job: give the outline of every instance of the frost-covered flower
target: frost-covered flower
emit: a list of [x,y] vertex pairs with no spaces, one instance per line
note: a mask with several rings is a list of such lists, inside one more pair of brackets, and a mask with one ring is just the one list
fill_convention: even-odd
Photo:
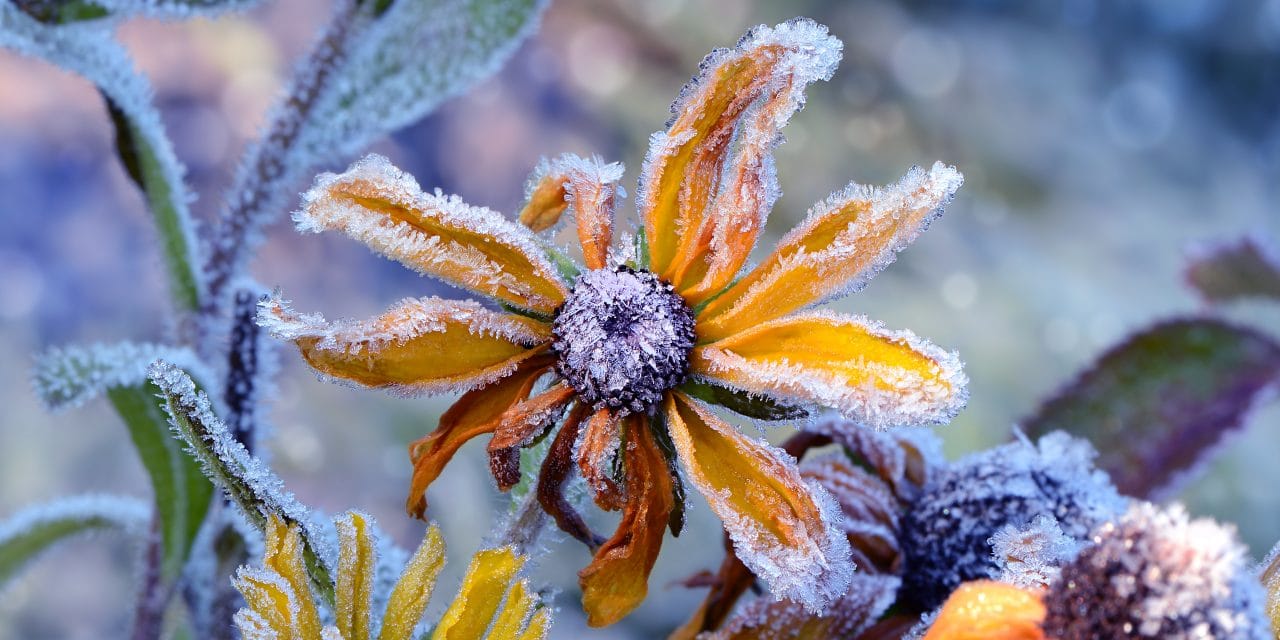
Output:
[[1104,472],[1093,468],[1094,451],[1088,442],[1058,431],[1042,437],[1035,445],[1023,439],[971,455],[939,470],[903,519],[900,541],[905,555],[904,593],[922,612],[936,608],[962,582],[990,577],[998,570],[990,540],[1007,526],[1024,527],[1040,515],[1051,516],[1067,537],[1083,541],[1092,528],[1124,510],[1125,505]]
[[1273,637],[1263,607],[1263,585],[1245,566],[1245,551],[1235,538],[1234,528],[1205,519],[1190,520],[1182,506],[1163,508],[1145,502],[1132,505],[1123,515],[1094,529],[1090,543],[1073,562],[1067,563],[1048,588],[1025,588],[989,581],[969,582],[956,590],[943,607],[924,640],[1081,640],[1101,638],[1159,638],[1163,640],[1268,640]]
[[[235,614],[235,623],[245,640],[371,640],[410,640],[417,628],[444,562],[444,546],[438,528],[432,527],[388,594],[377,593],[379,558],[372,520],[361,514],[350,511],[335,520],[340,542],[339,559],[333,584],[320,586],[334,596],[333,623],[327,625],[309,579],[300,531],[274,515],[268,520],[262,566],[240,567],[233,581],[248,605]],[[510,548],[484,549],[473,557],[458,595],[434,626],[431,638],[466,640],[536,640],[546,637],[551,617],[525,579],[517,577],[525,559]],[[386,606],[380,619],[373,612],[375,601]]]
[[1190,520],[1181,505],[1164,509],[1148,503],[1135,504],[1119,520],[1102,525],[1093,534],[1093,545],[1083,550],[1075,561],[1067,565],[1044,597],[1046,612],[1044,627],[1047,636],[1056,640],[1079,640],[1104,637],[1160,638],[1166,640],[1270,640],[1270,625],[1263,612],[1264,593],[1258,579],[1247,570],[1245,548],[1236,540],[1234,527],[1220,525],[1209,519]]
[[[610,252],[623,167],[567,155],[545,163],[531,177],[521,226],[453,197],[422,192],[415,181],[378,156],[367,157],[341,175],[320,175],[294,219],[302,231],[340,230],[421,272],[496,300],[503,310],[436,298],[407,300],[369,322],[329,322],[316,315],[298,315],[277,298],[264,304],[262,323],[277,336],[294,341],[316,371],[358,384],[409,393],[467,391],[442,417],[437,431],[411,445],[414,473],[408,510],[421,517],[426,507],[423,493],[464,441],[488,433],[492,472],[504,490],[519,479],[519,449],[547,437],[553,438],[538,480],[537,497],[561,528],[595,548],[595,558],[579,576],[591,625],[611,624],[640,604],[667,525],[678,532],[682,518],[680,467],[723,522],[742,559],[775,593],[819,610],[848,586],[850,551],[830,495],[802,477],[790,456],[721,420],[705,401],[742,411],[746,405],[828,406],[870,428],[947,421],[965,403],[967,382],[957,357],[905,331],[891,331],[863,317],[805,309],[862,286],[937,217],[963,180],[952,167],[913,168],[893,187],[873,188],[851,184],[817,205],[763,262],[739,277],[779,193],[772,155],[784,123],[802,106],[807,84],[832,75],[842,44],[815,22],[798,20],[749,31],[734,49],[713,51],[674,104],[667,130],[654,135],[639,180],[637,212],[641,222],[635,249]],[[602,509],[624,511],[619,527],[606,542],[591,533],[561,491],[576,465]],[[562,257],[533,231],[552,228],[566,211],[574,214],[584,269]]]

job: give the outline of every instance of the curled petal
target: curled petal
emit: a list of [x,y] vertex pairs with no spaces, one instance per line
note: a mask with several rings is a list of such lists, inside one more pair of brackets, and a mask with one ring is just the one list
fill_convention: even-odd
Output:
[[787,402],[804,402],[837,409],[844,415],[872,428],[945,422],[955,415],[967,402],[967,380],[957,355],[946,352],[906,331],[890,331],[864,318],[818,311],[767,322],[717,342],[695,348],[690,357],[693,372],[754,393],[760,393]]
[[442,415],[436,429],[430,434],[410,444],[409,450],[414,469],[409,496],[406,507],[411,516],[423,518],[426,508],[425,490],[439,475],[444,467],[463,444],[472,438],[495,430],[499,420],[507,410],[527,399],[536,382],[553,363],[548,357],[539,357],[524,361],[512,375],[480,388],[467,392]]
[[842,454],[832,454],[806,460],[800,466],[801,476],[807,480],[815,482],[831,493],[844,516],[843,527],[851,543],[857,567],[864,571],[893,574],[899,568],[901,552],[898,542],[899,524],[899,512],[904,506],[881,479],[856,466]]
[[432,594],[437,578],[445,563],[445,547],[439,527],[433,524],[429,528],[421,544],[402,572],[388,599],[380,633],[379,640],[410,640]]
[[493,437],[487,447],[491,469],[500,489],[506,491],[520,481],[520,464],[519,449],[528,445],[558,420],[574,397],[574,390],[568,384],[558,383],[551,388],[530,399],[510,407],[498,418]]
[[372,320],[329,322],[317,314],[299,315],[277,297],[262,302],[258,322],[276,337],[294,342],[308,363],[321,374],[367,387],[383,388],[409,395],[464,390],[491,382],[512,373],[519,363],[540,353],[551,336],[548,325],[525,317],[488,310],[473,301],[458,301],[436,298],[406,299]]
[[832,604],[828,612],[820,616],[810,613],[797,603],[787,600],[773,602],[763,599],[754,600],[727,622],[724,628],[709,636],[708,640],[825,640],[831,638],[854,638],[875,623],[894,601],[900,582],[895,576],[855,574],[848,591]]
[[657,558],[670,514],[674,506],[672,479],[666,460],[656,443],[647,423],[640,420],[628,421],[625,456],[627,500],[622,518],[613,536],[598,549],[591,563],[579,573],[584,608],[588,615],[589,626],[597,627],[613,624],[633,610],[646,598],[649,575]]
[[867,467],[880,479],[888,484],[899,499],[908,502],[914,500],[938,468],[946,464],[941,441],[933,430],[927,428],[880,431],[869,429],[858,423],[841,417],[833,412],[820,417],[805,427],[805,431],[832,436],[858,463]]
[[778,131],[803,103],[803,88],[812,81],[830,78],[839,60],[842,46],[824,27],[804,18],[771,27],[761,25],[747,32],[734,49],[713,51],[700,65],[700,72],[684,89],[672,107],[673,116],[666,131],[653,135],[642,171],[637,207],[645,226],[653,270],[678,287],[704,294],[726,284],[747,257],[779,192],[771,152],[780,140]]
[[1045,616],[1045,607],[1036,593],[994,581],[977,581],[964,584],[955,590],[945,603],[930,629],[924,636],[924,640],[1046,640],[1040,626]]
[[852,184],[812,208],[804,222],[785,237],[772,254],[747,275],[705,306],[698,318],[699,337],[703,342],[719,339],[815,303],[861,288],[940,214],[964,180],[959,172],[938,162],[927,172],[915,166],[897,184],[881,189]]
[[592,532],[582,517],[563,495],[564,487],[572,471],[574,446],[589,408],[578,402],[571,410],[551,444],[538,477],[537,498],[544,511],[553,517],[559,528],[594,550],[603,542],[603,538]]
[[416,181],[381,156],[370,155],[354,164],[344,174],[321,174],[303,198],[303,208],[293,215],[299,231],[340,230],[383,255],[420,272],[524,309],[550,314],[565,298],[568,291],[530,231],[485,208],[468,206],[455,196],[423,193]]
[[369,638],[371,626],[370,606],[377,562],[377,553],[370,520],[366,515],[356,512],[348,512],[334,520],[339,542],[339,564],[337,573],[335,594],[336,606],[335,615],[337,628],[343,638]]
[[520,215],[520,221],[535,231],[541,231],[553,226],[567,208],[572,207],[585,264],[590,269],[603,268],[606,264],[612,236],[613,219],[617,203],[625,194],[618,184],[624,173],[623,165],[616,163],[605,164],[598,158],[584,159],[572,154],[565,154],[552,161],[543,161],[530,178],[526,188],[526,204]]
[[[623,489],[613,480],[612,463],[618,454],[622,431],[622,419],[615,413],[607,409],[601,409],[594,413],[587,422],[577,456],[580,473],[593,492],[596,503],[603,509],[613,511],[622,507],[625,497]],[[643,421],[637,417],[629,417],[627,421],[628,430],[645,427]]]
[[770,445],[744,436],[683,394],[670,395],[665,410],[670,436],[687,475],[723,522],[739,558],[758,576],[766,581],[775,597],[795,599],[811,611],[821,611],[848,586],[852,569],[849,544],[838,525],[840,514],[829,494],[814,483],[803,481],[793,459]]

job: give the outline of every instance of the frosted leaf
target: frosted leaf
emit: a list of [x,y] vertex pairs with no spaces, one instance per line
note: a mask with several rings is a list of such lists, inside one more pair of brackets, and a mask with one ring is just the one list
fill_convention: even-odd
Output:
[[1123,511],[1126,505],[1105,474],[1092,466],[1096,453],[1088,443],[1059,431],[1043,436],[1035,446],[1024,439],[971,455],[939,470],[903,518],[900,540],[904,553],[904,594],[914,599],[921,610],[928,610],[940,605],[950,592],[962,582],[990,577],[995,565],[989,540],[1006,525],[1025,526],[1040,514],[1053,516],[1067,537],[1084,540],[1093,527]]
[[303,195],[302,208],[292,216],[300,232],[340,230],[385,257],[396,260],[415,271],[525,309],[551,314],[568,293],[556,269],[531,231],[488,209],[467,205],[459,197],[423,192],[414,178],[393,166],[384,156],[368,155],[341,174],[326,173],[318,175],[313,186]]
[[1179,504],[1165,509],[1149,503],[1136,503],[1117,520],[1103,524],[1093,531],[1093,545],[1083,550],[1075,561],[1066,565],[1044,598],[1046,635],[1057,640],[1077,640],[1118,636],[1185,640],[1200,639],[1271,640],[1270,625],[1263,612],[1264,594],[1255,576],[1246,569],[1246,551],[1236,538],[1234,527],[1220,525],[1208,519],[1191,520]]
[[727,621],[719,631],[699,636],[703,640],[730,640],[740,637],[758,640],[779,640],[809,638],[854,638],[876,622],[885,611],[893,604],[900,582],[895,576],[854,574],[847,591],[831,604],[827,612],[819,616],[808,611],[800,604],[787,600],[770,602],[766,599],[757,599],[749,603]]
[[701,315],[700,334],[712,339],[728,336],[770,319],[777,318],[796,310],[860,290],[939,216],[964,181],[956,169],[938,162],[927,172],[915,166],[895,184],[885,187],[868,187],[853,183],[812,207],[804,221],[782,239],[776,250],[757,267],[706,306]]
[[383,388],[405,395],[412,395],[471,390],[502,378],[514,371],[519,364],[540,352],[539,347],[550,340],[549,326],[522,316],[488,310],[476,302],[428,298],[403,300],[382,315],[366,321],[328,321],[318,314],[298,314],[277,294],[261,303],[259,323],[276,338],[293,341],[311,366],[322,375],[361,386]]
[[143,538],[147,535],[151,512],[150,506],[144,502],[133,498],[105,495],[85,495],[59,499],[55,501],[26,508],[11,516],[0,525],[0,593],[32,561],[51,548],[74,537],[106,531],[120,531],[131,537]]
[[185,348],[148,343],[121,342],[113,344],[94,344],[86,347],[78,346],[55,347],[38,356],[32,375],[32,383],[38,396],[48,409],[56,411],[77,407],[113,388],[138,386],[146,382],[148,366],[157,359],[164,359],[206,381],[214,380],[193,352]]
[[544,0],[398,0],[373,21],[362,16],[360,24],[352,31],[348,53],[330,72],[332,76],[303,126],[299,144],[310,165],[357,152],[381,136],[419,119],[446,100],[461,93],[475,83],[494,74],[527,35],[533,31],[546,4]]
[[1039,514],[1026,526],[1005,525],[990,538],[995,564],[992,574],[997,580],[1025,588],[1040,588],[1046,586],[1057,577],[1063,564],[1074,559],[1084,545],[1082,541],[1067,536],[1051,515]]
[[186,373],[169,363],[158,361],[148,369],[149,379],[162,390],[162,397],[175,434],[189,445],[188,451],[201,463],[206,473],[246,515],[259,530],[265,530],[267,518],[274,514],[287,522],[300,524],[307,550],[321,576],[312,575],[314,582],[331,590],[328,569],[336,556],[321,527],[314,522],[309,511],[289,492],[284,489],[283,481],[266,465],[249,453],[242,444],[233,437],[223,422],[212,413],[210,401],[205,393],[197,391],[192,380]]
[[[695,349],[690,355],[694,369],[704,376],[752,393],[765,394],[785,404],[813,404],[836,409],[843,415],[871,428],[885,429],[898,426],[943,423],[955,416],[968,400],[968,380],[958,355],[944,350],[906,330],[893,331],[868,318],[819,310],[756,324],[749,329]],[[703,338],[702,323],[699,319],[699,338]]]
[[92,0],[94,4],[100,6],[113,16],[127,17],[138,16],[173,19],[189,19],[199,17],[211,17],[225,13],[246,11],[260,4],[262,0]]
[[112,36],[113,21],[96,20],[59,25],[45,25],[24,13],[10,1],[0,4],[0,46],[24,55],[42,59],[81,76],[93,83],[105,97],[117,129],[117,137],[130,174],[144,190],[160,236],[172,294],[185,311],[195,310],[204,282],[200,266],[199,249],[188,204],[195,199],[184,183],[185,168],[178,159],[165,132],[159,112],[153,105],[152,89],[146,78],[136,71],[127,50]]
[[768,212],[779,195],[772,151],[781,141],[779,131],[804,101],[803,91],[809,83],[830,78],[840,58],[843,45],[822,26],[808,19],[796,19],[771,27],[760,25],[748,31],[733,49],[714,50],[701,62],[698,74],[683,89],[671,108],[673,116],[664,132],[653,134],[642,170],[636,205],[645,226],[653,270],[698,302],[723,287],[743,264],[763,226]]

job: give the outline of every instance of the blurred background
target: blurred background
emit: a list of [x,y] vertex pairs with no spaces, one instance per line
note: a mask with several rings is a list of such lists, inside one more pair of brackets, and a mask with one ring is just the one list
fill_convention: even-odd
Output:
[[[885,184],[913,165],[943,160],[962,169],[968,181],[947,213],[867,289],[836,304],[915,332],[962,354],[972,381],[970,407],[940,432],[952,457],[1004,440],[1017,420],[1109,345],[1155,320],[1203,310],[1180,275],[1188,245],[1252,232],[1280,239],[1280,0],[995,0],[903,1],[555,0],[538,31],[495,78],[375,147],[421,182],[511,215],[518,209],[524,179],[540,157],[569,151],[627,163],[630,191],[650,133],[663,127],[670,102],[710,48],[731,45],[750,26],[807,14],[845,42],[844,61],[832,81],[814,86],[777,154],[782,196],[761,246],[767,247],[801,218],[809,205],[850,181]],[[142,198],[117,161],[103,104],[89,84],[47,65],[0,52],[0,431],[0,515],[61,495],[99,490],[146,496],[149,487],[123,428],[105,401],[55,416],[41,409],[27,381],[34,354],[56,344],[164,339],[168,331],[160,263]],[[327,2],[278,0],[245,15],[183,23],[136,21],[122,25],[121,35],[156,88],[158,102],[205,219],[217,212],[244,144],[255,136],[281,83],[326,16]],[[271,449],[277,468],[302,500],[334,513],[353,507],[373,514],[404,546],[417,545],[423,526],[404,517],[402,505],[410,468],[404,444],[432,429],[445,399],[408,400],[321,383],[284,350]],[[0,601],[0,638],[108,638],[127,632],[136,551],[112,539],[76,542],[43,558]],[[279,223],[252,269],[264,286],[282,287],[300,310],[363,318],[406,296],[458,294],[378,257],[342,235],[301,236]],[[1280,538],[1280,410],[1263,406],[1179,496],[1194,512],[1234,521],[1257,557]],[[598,638],[650,637],[668,632],[703,594],[670,583],[721,559],[719,524],[696,496],[685,536],[667,540],[643,608]],[[452,593],[462,568],[507,502],[491,485],[480,442],[469,445],[429,492],[453,559],[437,594]],[[590,559],[583,546],[561,539],[535,571],[560,589],[555,637],[577,637],[584,629],[574,574]],[[1231,318],[1280,334],[1280,309],[1244,303],[1228,310]],[[594,525],[611,532],[613,518],[597,517]]]

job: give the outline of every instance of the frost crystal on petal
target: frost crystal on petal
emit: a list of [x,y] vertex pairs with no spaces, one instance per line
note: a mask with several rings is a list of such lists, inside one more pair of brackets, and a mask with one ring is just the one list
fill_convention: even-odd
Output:
[[1169,640],[1217,639],[1238,640],[1262,640],[1271,638],[1269,624],[1261,608],[1265,597],[1255,576],[1245,568],[1245,550],[1236,539],[1234,528],[1205,519],[1190,520],[1182,506],[1163,508],[1147,503],[1136,503],[1114,522],[1106,522],[1092,532],[1094,545],[1083,550],[1075,561],[1066,565],[1044,599],[1047,612],[1043,628],[1054,640],[1079,640],[1108,637],[1139,637]]
[[831,604],[825,615],[815,615],[796,602],[788,600],[770,602],[766,599],[757,599],[749,603],[727,621],[719,631],[706,635],[707,640],[730,640],[734,638],[747,637],[762,640],[785,640],[795,638],[853,638],[873,624],[892,605],[900,583],[895,576],[854,574],[847,591]]
[[1023,527],[1042,514],[1054,517],[1067,537],[1084,540],[1092,528],[1125,509],[1125,501],[1115,490],[1106,475],[1091,465],[1096,454],[1087,441],[1079,440],[1059,431],[1043,436],[1037,445],[1021,440],[972,455],[939,470],[903,519],[901,541],[905,553],[904,594],[917,600],[916,604],[926,610],[937,607],[960,582],[990,577],[996,566],[989,540],[1007,525]]
[[1021,527],[1006,525],[994,534],[990,540],[996,566],[991,576],[1003,582],[1026,588],[1040,588],[1046,586],[1057,577],[1063,564],[1074,559],[1084,545],[1083,541],[1067,536],[1052,516],[1040,513],[1030,524]]

